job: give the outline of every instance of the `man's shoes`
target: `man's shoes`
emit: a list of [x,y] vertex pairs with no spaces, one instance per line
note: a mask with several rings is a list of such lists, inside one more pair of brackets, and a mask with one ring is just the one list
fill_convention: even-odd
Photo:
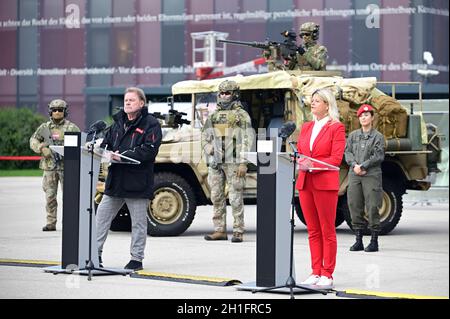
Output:
[[212,234],[206,235],[205,234],[204,239],[209,241],[214,240],[227,240],[228,238],[226,232],[215,232]]
[[300,283],[300,284],[305,285],[314,285],[318,283],[321,277],[317,275],[312,274],[305,280]]
[[315,285],[321,288],[333,288],[333,279],[331,277],[321,276],[320,279]]
[[43,227],[42,230],[43,231],[56,231],[56,226],[52,225],[47,225]]
[[102,258],[101,256],[97,257],[99,258],[99,266],[100,268],[104,268]]
[[142,262],[141,262],[134,260],[130,260],[128,264],[123,268],[125,269],[129,269],[134,271],[138,271],[143,269],[143,267]]
[[232,237],[231,242],[235,243],[239,243],[243,241],[243,233],[234,232]]

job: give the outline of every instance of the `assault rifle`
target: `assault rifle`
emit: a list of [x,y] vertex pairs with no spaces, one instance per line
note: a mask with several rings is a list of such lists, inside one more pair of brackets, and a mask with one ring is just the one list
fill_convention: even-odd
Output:
[[288,66],[288,69],[294,69],[296,62],[296,56],[297,52],[302,53],[302,50],[297,46],[296,41],[296,33],[293,31],[289,31],[287,30],[280,33],[286,38],[283,42],[269,41],[268,39],[264,42],[255,42],[257,41],[250,42],[230,40],[218,40],[219,42],[252,47],[264,50],[264,56],[268,59],[272,59],[276,61],[280,61],[284,63],[283,64]]
[[[47,126],[43,126],[40,131],[39,134],[43,137],[44,141],[47,145],[48,146],[54,145],[61,146],[62,142],[57,141],[53,138],[52,134]],[[53,161],[54,159],[55,164],[61,163],[63,159],[61,155],[57,153],[50,149],[52,153]]]
[[169,109],[168,114],[161,114],[161,112],[155,112],[151,113],[154,117],[160,119],[164,121],[164,127],[178,128],[179,127],[184,124],[190,125],[191,121],[182,118],[182,116],[186,116],[188,114],[187,113],[176,111],[178,110],[170,110]]
[[165,127],[177,128],[185,124],[189,125],[192,122],[181,117],[188,115],[186,114],[188,113],[180,112],[174,109],[174,104],[173,97],[168,97],[168,104],[170,107],[168,114],[161,114],[161,112],[156,112],[152,113],[153,116],[164,121],[165,123]]

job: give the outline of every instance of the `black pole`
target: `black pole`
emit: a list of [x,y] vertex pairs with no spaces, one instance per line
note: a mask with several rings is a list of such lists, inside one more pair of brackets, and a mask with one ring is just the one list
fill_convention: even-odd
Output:
[[92,220],[93,214],[92,210],[93,182],[93,169],[94,149],[94,145],[96,136],[96,132],[94,132],[90,147],[91,158],[90,165],[90,169],[89,173],[90,177],[90,187],[89,210],[88,208],[89,216],[89,255],[88,253],[89,261],[88,259],[87,264],[86,268],[88,269],[88,280],[91,281],[92,275],[92,270],[94,267],[92,260]]

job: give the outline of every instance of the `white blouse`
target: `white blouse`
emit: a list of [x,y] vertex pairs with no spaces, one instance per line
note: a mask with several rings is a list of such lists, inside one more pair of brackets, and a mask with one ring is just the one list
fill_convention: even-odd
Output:
[[312,149],[314,142],[318,135],[321,130],[330,119],[330,118],[331,117],[327,116],[320,120],[315,120],[314,123],[310,140],[310,151],[312,151]]

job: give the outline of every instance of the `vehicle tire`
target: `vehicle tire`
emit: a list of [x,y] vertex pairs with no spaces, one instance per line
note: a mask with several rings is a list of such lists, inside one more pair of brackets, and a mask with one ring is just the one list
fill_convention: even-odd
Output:
[[187,181],[179,175],[172,173],[163,172],[155,174],[154,183],[154,198],[149,204],[147,219],[148,221],[148,234],[152,236],[176,236],[181,234],[186,231],[193,221],[196,211],[196,200],[194,191]]
[[338,200],[336,212],[336,217],[335,226],[337,227],[341,225],[345,220],[344,210],[347,209],[348,211],[347,198],[346,194],[343,195],[338,197]]
[[[340,196],[338,202],[336,213],[335,227],[337,227],[343,223],[345,219],[342,210],[340,207],[341,197],[346,197],[344,196]],[[307,225],[301,208],[300,202],[298,197],[296,197],[295,200],[295,207],[296,213],[301,222],[305,225]],[[346,206],[346,201],[345,204]]]
[[295,209],[295,213],[296,211],[297,216],[304,225],[306,226],[306,222],[304,217],[303,212],[301,208],[299,197],[295,197],[294,203]]
[[112,222],[110,228],[111,231],[117,231],[130,232],[131,230],[131,220],[129,212],[126,204],[124,204],[115,217]]
[[[110,228],[111,231],[119,231],[130,232],[131,230],[131,221],[128,209],[125,203],[112,221]],[[96,203],[98,202],[94,202],[94,206],[95,212],[96,214],[99,204]]]
[[[405,188],[402,184],[394,183],[395,178],[388,178],[383,175],[383,200],[382,205],[379,211],[380,213],[380,235],[385,235],[392,231],[397,225],[400,220],[402,213],[403,208],[403,204],[402,197],[405,192]],[[351,222],[351,218],[349,210],[347,204],[347,209],[344,211],[345,219],[349,227],[352,228]],[[366,227],[363,231],[363,235],[370,235],[370,230]],[[365,217],[366,221],[368,221],[368,218],[366,214]]]

